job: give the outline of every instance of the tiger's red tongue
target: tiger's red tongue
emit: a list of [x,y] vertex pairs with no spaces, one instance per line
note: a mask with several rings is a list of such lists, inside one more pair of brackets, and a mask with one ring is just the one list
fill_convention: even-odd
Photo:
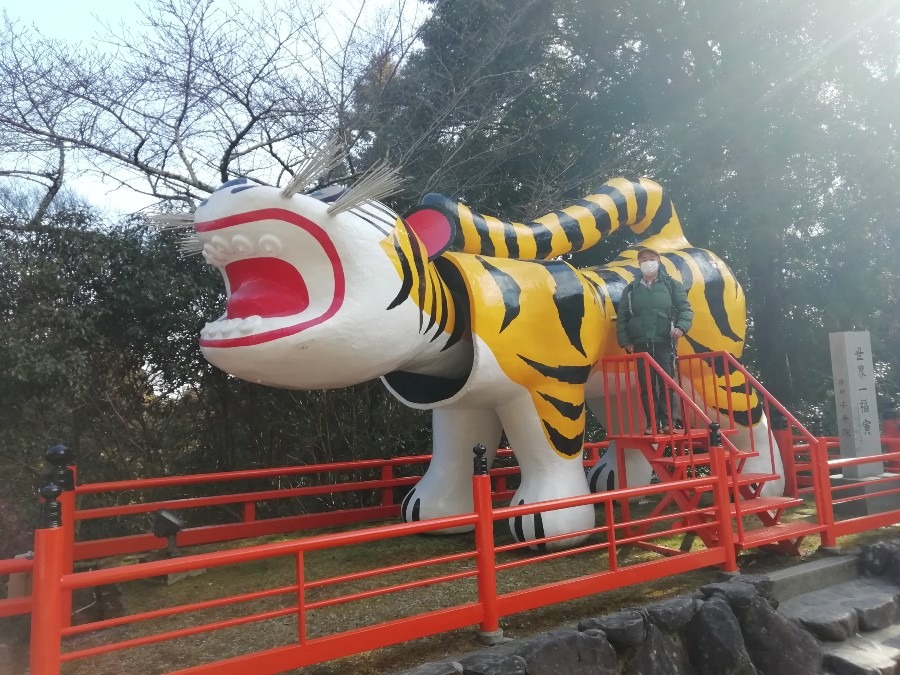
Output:
[[225,268],[230,293],[226,314],[228,319],[243,318],[255,315],[263,317],[279,317],[295,315],[305,310],[309,305],[309,294],[305,283],[301,275],[295,267],[281,259],[264,257],[241,260],[230,263]]

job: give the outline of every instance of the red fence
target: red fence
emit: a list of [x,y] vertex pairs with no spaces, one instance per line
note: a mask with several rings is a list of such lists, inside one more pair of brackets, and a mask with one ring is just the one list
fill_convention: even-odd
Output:
[[[88,540],[79,540],[77,523],[101,519],[117,522],[123,519],[150,515],[162,509],[190,513],[221,506],[236,505],[242,510],[239,522],[187,527],[177,534],[176,543],[180,548],[264,536],[370,522],[399,516],[400,507],[394,490],[411,486],[417,482],[431,455],[419,455],[396,458],[176,476],[109,482],[76,484],[73,491],[64,491],[59,499],[62,510],[62,528],[65,532],[63,551],[66,571],[71,572],[76,562],[166,549],[167,541],[148,533]],[[372,505],[261,519],[257,517],[257,506],[262,502],[350,493],[376,495]],[[316,484],[306,486],[174,499],[153,499],[153,493],[160,490],[283,478],[298,476],[311,478]],[[509,499],[513,493],[507,481],[518,476],[519,466],[496,466],[490,472],[496,500]],[[32,605],[31,596],[0,599],[0,617],[30,613]],[[35,563],[29,558],[0,560],[0,576],[31,573]],[[94,508],[77,508],[76,503],[96,494],[106,497],[126,496],[128,503]],[[602,443],[585,443],[585,465],[592,466],[608,444]],[[496,456],[502,465],[513,456],[510,449],[499,449]],[[358,476],[368,474],[375,477],[347,481],[347,475]]]
[[[500,616],[711,565],[735,569],[728,501],[728,480],[721,449],[716,449],[713,474],[674,485],[658,485],[523,506],[493,508],[489,475],[473,476],[474,513],[413,523],[377,527],[114,568],[67,574],[62,554],[66,530],[59,528],[40,529],[36,534],[32,653],[32,675],[58,674],[61,664],[228,628],[289,617],[297,630],[289,644],[180,671],[194,673],[273,673],[475,624],[488,632],[497,631]],[[65,627],[61,611],[67,592],[165,575],[284,557],[295,560],[293,583],[238,595],[154,610],[79,626]],[[474,548],[462,552],[370,569],[361,572],[311,580],[307,578],[306,557],[317,551],[380,541],[463,526],[475,527]],[[309,613],[329,607],[439,584],[451,584],[466,580],[475,581],[448,606],[336,633],[311,636]],[[592,503],[605,514],[604,524],[590,530],[526,542],[499,543],[495,540],[494,523],[531,514]],[[111,628],[272,598],[282,600],[278,608],[206,623],[197,622],[177,630],[149,631],[141,636],[70,649],[65,644],[82,635]],[[697,507],[697,513],[712,517],[702,524],[687,525],[683,511],[654,517],[651,523],[641,519],[617,520],[615,513],[626,501],[661,494],[674,488],[700,490],[713,494],[712,504]],[[582,574],[576,578],[506,591],[499,590],[501,576],[523,566],[545,566],[560,558],[587,554]],[[665,548],[656,542],[703,528],[718,532],[719,545],[688,553],[671,548],[668,555],[629,564],[621,556],[622,547]],[[374,579],[391,574],[402,574],[404,582],[311,600],[311,591],[336,587],[351,580]],[[573,535],[589,537],[581,546],[540,556],[521,556],[521,549]],[[421,576],[424,571],[451,564],[459,567],[454,571]]]

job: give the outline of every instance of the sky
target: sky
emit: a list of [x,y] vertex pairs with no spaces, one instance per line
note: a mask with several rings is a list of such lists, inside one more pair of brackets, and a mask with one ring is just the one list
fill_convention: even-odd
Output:
[[[48,37],[78,41],[88,41],[100,32],[101,24],[113,26],[138,24],[142,19],[141,4],[130,0],[43,0],[39,2],[25,2],[21,0],[0,0],[0,10],[12,19],[34,27]],[[112,215],[132,213],[149,207],[156,202],[152,198],[90,176],[79,176],[66,180],[67,187],[75,191],[96,206]],[[359,6],[359,0],[338,0],[333,6],[348,11]],[[380,5],[396,4],[397,0],[368,0],[368,6],[377,9]],[[265,0],[242,0],[240,5],[250,7]],[[410,3],[409,12],[416,13],[416,3]]]
[[[112,25],[137,23],[142,18],[137,3],[111,0],[79,0],[75,1],[47,0],[40,2],[29,2],[0,0],[0,9],[11,18],[33,26],[49,37],[79,41],[93,37],[98,31],[101,21]],[[67,186],[112,215],[130,213],[143,209],[154,203],[152,199],[130,190],[116,189],[116,185],[108,185],[94,177],[77,177],[67,181]]]

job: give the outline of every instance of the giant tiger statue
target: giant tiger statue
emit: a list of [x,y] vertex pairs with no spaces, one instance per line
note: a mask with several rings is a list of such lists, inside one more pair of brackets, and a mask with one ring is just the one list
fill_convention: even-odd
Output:
[[[468,512],[472,510],[472,448],[477,442],[496,449],[504,429],[521,467],[521,482],[512,503],[521,504],[588,494],[589,484],[581,463],[586,406],[603,411],[604,381],[598,366],[603,358],[622,353],[615,340],[615,307],[625,286],[637,275],[636,249],[628,249],[606,266],[576,269],[559,257],[589,248],[621,227],[629,227],[641,243],[661,252],[667,272],[684,283],[695,314],[693,329],[680,344],[681,353],[725,350],[739,358],[746,332],[743,290],[720,258],[688,244],[671,202],[654,181],[617,178],[572,205],[526,223],[507,222],[471,211],[467,206],[439,195],[426,195],[421,205],[403,218],[375,199],[380,192],[365,181],[347,191],[327,190],[302,195],[303,176],[283,190],[238,179],[225,183],[195,210],[190,246],[221,272],[227,289],[227,308],[222,317],[202,328],[200,345],[204,356],[214,365],[241,378],[276,387],[307,389],[344,387],[380,377],[391,393],[409,407],[433,410],[433,458],[426,473],[402,503],[402,518],[411,521]],[[594,509],[589,504],[511,520],[510,529],[518,541],[579,532],[594,526]],[[750,434],[759,434],[756,445],[763,448],[768,428],[757,403],[744,416],[750,426],[732,440],[739,446],[749,446]],[[625,450],[630,486],[649,482],[651,469],[638,451]],[[611,458],[595,467],[590,482],[604,489],[615,486],[616,463]],[[577,536],[554,542],[551,549],[574,545]],[[770,457],[757,460],[768,469]],[[752,459],[744,470],[757,470]]]

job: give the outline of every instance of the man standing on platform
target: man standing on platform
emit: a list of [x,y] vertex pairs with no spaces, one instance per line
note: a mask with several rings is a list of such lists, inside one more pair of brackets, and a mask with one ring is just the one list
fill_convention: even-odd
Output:
[[[675,356],[677,352],[676,342],[691,328],[693,314],[683,283],[669,276],[661,264],[658,252],[650,248],[641,248],[638,254],[641,275],[625,287],[618,307],[617,326],[617,337],[619,345],[628,353],[647,353],[658,363],[665,372],[675,379]],[[638,366],[638,373],[642,403],[647,422],[644,432],[650,434],[656,431],[651,425],[650,391],[657,424],[665,434],[670,432],[669,407],[662,378],[651,368],[649,384],[647,380],[645,368]],[[678,418],[677,403],[674,399],[671,403],[673,416]]]

